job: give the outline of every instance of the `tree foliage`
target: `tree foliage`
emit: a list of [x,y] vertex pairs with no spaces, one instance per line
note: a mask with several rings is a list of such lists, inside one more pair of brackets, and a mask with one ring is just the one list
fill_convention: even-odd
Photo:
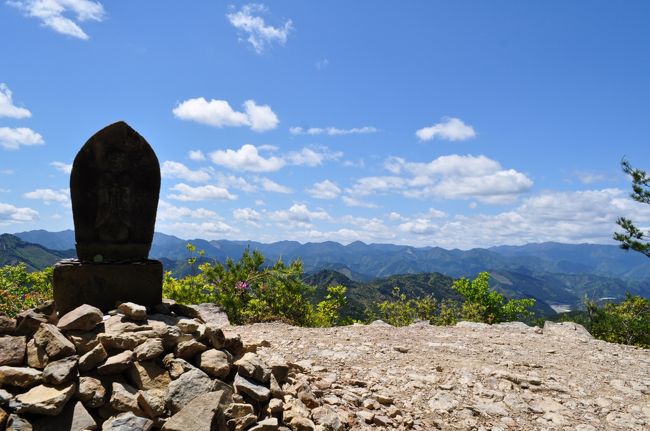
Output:
[[21,263],[16,265],[8,265],[0,268],[0,314],[4,314],[13,317],[25,309],[32,308],[52,299],[52,281],[53,267],[48,267],[42,271],[28,272],[25,264]]
[[[616,223],[625,231],[622,233],[614,233],[614,239],[620,242],[621,248],[628,250],[630,249],[642,253],[650,258],[650,244],[647,240],[650,236],[650,232],[645,233],[634,224],[632,220],[621,216]],[[630,195],[634,200],[641,203],[650,204],[650,177],[644,170],[632,168],[628,161],[624,159],[621,163],[623,171],[631,177],[632,181],[632,192]]]

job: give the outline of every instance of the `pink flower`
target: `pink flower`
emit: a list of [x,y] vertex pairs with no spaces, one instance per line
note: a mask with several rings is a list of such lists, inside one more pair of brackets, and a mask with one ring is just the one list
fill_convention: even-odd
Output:
[[239,290],[245,290],[249,287],[247,283],[242,281],[237,281],[235,285],[235,288]]

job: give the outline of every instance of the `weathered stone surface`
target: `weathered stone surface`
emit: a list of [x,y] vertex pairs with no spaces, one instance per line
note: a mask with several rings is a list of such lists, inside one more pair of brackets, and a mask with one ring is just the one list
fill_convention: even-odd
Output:
[[170,373],[170,377],[174,380],[181,376],[184,373],[191,370],[195,370],[196,368],[183,359],[175,358],[173,354],[170,353],[163,358],[163,363],[164,365]]
[[194,398],[190,401],[177,413],[172,416],[161,429],[165,431],[209,431],[217,429],[224,429],[223,409],[225,401],[225,397],[223,392],[208,392]]
[[303,417],[298,416],[293,418],[290,422],[290,427],[291,425],[292,430],[299,431],[315,431],[315,425],[309,418]]
[[178,412],[190,401],[198,396],[212,391],[213,383],[209,376],[203,372],[197,369],[193,369],[184,373],[177,379],[173,381],[169,384],[167,395],[167,404],[171,412],[174,414]]
[[227,376],[230,372],[229,356],[225,352],[214,349],[210,349],[200,354],[197,358],[196,363],[199,368],[210,376],[216,378],[221,379]]
[[178,357],[190,361],[198,354],[206,350],[207,348],[204,344],[194,339],[189,340],[180,342],[176,345],[175,352],[176,357]]
[[94,348],[79,358],[79,368],[82,372],[84,371],[88,371],[95,368],[104,361],[108,358],[108,354],[106,350],[102,344],[98,343]]
[[187,334],[191,334],[197,331],[199,327],[200,323],[193,319],[183,318],[178,320],[177,324],[176,324],[182,332]]
[[234,363],[237,368],[240,375],[251,378],[259,382],[264,383],[269,382],[271,374],[271,368],[254,353],[247,353],[241,358]]
[[139,391],[138,396],[138,403],[143,412],[152,419],[160,416],[164,414],[166,410],[166,390],[160,389],[152,389],[150,390]]
[[235,356],[240,356],[245,353],[244,346],[241,339],[240,335],[236,333],[228,332],[230,333],[225,334],[224,344],[224,348]]
[[79,383],[76,395],[77,399],[83,402],[88,408],[97,408],[105,404],[106,400],[106,390],[99,379],[88,376],[81,376],[79,379]]
[[43,370],[47,364],[49,360],[45,351],[45,349],[36,345],[32,338],[27,344],[27,350],[26,348],[27,358],[27,365],[30,367]]
[[149,431],[154,427],[154,422],[150,419],[138,416],[131,412],[125,412],[106,420],[102,426],[102,431]]
[[563,337],[567,337],[584,340],[589,340],[593,339],[592,335],[581,325],[573,322],[552,322],[547,320],[544,324],[543,333],[545,335],[551,335]]
[[12,386],[25,388],[33,386],[41,382],[42,380],[42,372],[28,367],[20,367],[0,366],[0,387],[8,386]]
[[130,367],[133,363],[133,352],[129,350],[126,350],[118,354],[110,357],[101,365],[97,368],[97,372],[101,375],[118,374]]
[[10,317],[5,315],[0,315],[0,335],[12,335],[16,328],[16,319]]
[[246,395],[253,399],[253,400],[261,402],[266,401],[270,398],[270,389],[264,386],[249,380],[238,373],[235,377],[233,384],[236,393],[241,393]]
[[225,336],[221,328],[212,323],[206,323],[206,334],[211,345],[216,349],[222,349],[225,345]]
[[26,338],[23,336],[10,336],[6,335],[4,336],[0,336],[0,366],[8,365],[11,366],[19,366],[23,364],[25,360],[26,350]]
[[43,371],[43,379],[46,384],[55,385],[59,385],[71,381],[77,377],[78,367],[78,356],[71,356],[60,360],[48,363],[48,364]]
[[35,387],[24,393],[17,396],[16,400],[19,405],[15,411],[20,414],[29,413],[43,415],[54,416],[60,414],[67,401],[75,394],[75,383],[56,387],[41,385]]
[[13,335],[22,335],[30,337],[37,331],[42,323],[48,323],[48,320],[46,316],[31,309],[22,312],[16,317],[17,325]]
[[37,346],[43,348],[49,359],[52,360],[60,359],[69,356],[74,355],[76,352],[74,345],[65,337],[57,327],[51,324],[43,323],[36,332],[33,338]]
[[219,328],[227,326],[230,326],[230,323],[226,313],[217,305],[213,303],[204,303],[193,306],[197,317],[206,324],[208,324],[214,327]]
[[159,338],[149,338],[141,344],[134,349],[135,358],[139,361],[145,361],[157,358],[164,353],[164,348],[163,341]]
[[117,382],[112,382],[112,391],[110,401],[109,401],[112,408],[121,412],[131,411],[137,414],[142,413],[138,403],[138,390],[130,385],[124,384]]
[[104,332],[104,324],[100,324],[90,331],[79,331],[75,330],[71,331],[66,331],[66,336],[74,345],[78,355],[84,355],[95,347],[100,343],[98,336],[99,334]]
[[97,428],[97,424],[93,418],[86,409],[81,402],[68,402],[60,414],[54,417],[42,417],[34,421],[34,429],[38,431],[81,431],[94,430]]
[[161,367],[155,361],[145,361],[143,362],[135,362],[133,367],[130,367],[128,373],[130,379],[137,388],[142,390],[159,389],[166,389],[171,382],[170,376],[167,370]]
[[102,322],[103,313],[97,308],[87,304],[83,304],[62,316],[59,320],[57,327],[63,331],[76,330],[85,331],[89,331],[95,328],[98,324]]
[[160,168],[155,153],[146,140],[124,122],[116,122],[99,131],[86,142],[74,159],[70,182],[77,254],[81,260],[92,262],[108,262],[146,259],[152,242],[160,185]]
[[152,260],[118,263],[82,263],[77,260],[65,260],[57,263],[54,268],[53,280],[54,288],[54,298],[60,311],[65,312],[72,310],[82,304],[90,304],[104,311],[113,309],[116,303],[127,300],[147,306],[152,306],[159,303],[162,299],[162,286],[163,268],[161,262]]
[[147,316],[146,307],[132,302],[124,302],[119,305],[117,309],[125,315],[131,319],[136,320],[146,320]]
[[32,431],[33,429],[32,424],[26,419],[16,414],[12,414],[8,417],[6,426],[5,431]]
[[[268,418],[258,422],[255,426],[249,429],[248,431],[274,431],[278,430],[278,418]],[[327,428],[324,429],[327,430]]]
[[103,333],[98,335],[98,338],[102,345],[107,349],[133,350],[138,346],[150,338],[156,337],[158,335],[153,331],[140,331],[138,332],[116,333]]

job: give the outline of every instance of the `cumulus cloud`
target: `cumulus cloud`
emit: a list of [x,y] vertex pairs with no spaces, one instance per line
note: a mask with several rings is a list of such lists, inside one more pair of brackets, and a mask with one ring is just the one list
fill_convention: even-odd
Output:
[[273,157],[266,158],[260,155],[256,147],[249,144],[245,144],[238,150],[226,149],[228,150],[220,150],[210,153],[210,159],[216,164],[234,170],[242,171],[263,172],[271,172],[279,170],[285,165],[285,161],[278,157]]
[[224,235],[231,235],[239,232],[237,229],[222,221],[214,221],[212,222],[186,222],[164,223],[160,225],[161,230],[164,229],[164,231],[185,238],[199,238],[208,240],[219,239],[223,238]]
[[219,215],[216,212],[203,208],[192,209],[187,207],[178,207],[160,199],[156,219],[161,221],[195,219],[212,219],[210,220],[220,219]]
[[289,19],[279,26],[275,27],[266,23],[264,19],[260,15],[269,11],[263,4],[246,4],[239,10],[226,15],[231,24],[245,36],[247,41],[258,54],[263,53],[267,47],[277,42],[280,45],[284,45],[292,28],[292,21]]
[[346,190],[351,197],[367,196],[373,194],[381,194],[398,193],[410,198],[476,199],[484,203],[497,204],[513,203],[522,193],[528,192],[534,183],[526,175],[513,169],[505,169],[496,161],[483,156],[474,156],[448,155],[442,156],[427,163],[409,162],[399,157],[391,157],[385,161],[384,167],[394,175],[365,177],[358,179],[353,186]]
[[13,102],[11,90],[4,83],[0,83],[0,118],[4,117],[11,118],[20,119],[27,118],[31,117],[31,113],[28,109],[20,107],[15,106]]
[[256,180],[264,191],[277,193],[288,194],[292,193],[293,191],[291,188],[284,186],[273,181],[267,178],[259,178]]
[[43,26],[47,27],[59,33],[85,40],[90,38],[79,25],[78,23],[88,21],[96,21],[100,22],[104,19],[105,13],[103,6],[100,2],[89,0],[8,0],[8,4],[21,10],[28,16],[40,20]]
[[178,162],[170,161],[164,161],[161,167],[161,174],[163,178],[176,178],[185,180],[191,182],[196,182],[200,183],[209,181],[211,177],[210,172],[204,169],[196,170],[192,170],[183,164]]
[[237,196],[232,194],[225,188],[212,185],[208,185],[196,187],[193,187],[183,183],[179,183],[171,188],[171,190],[178,193],[168,195],[170,199],[185,201],[219,200],[233,200],[237,199]]
[[188,154],[188,158],[191,160],[196,161],[202,161],[206,160],[206,158],[204,154],[201,150],[190,150]]
[[273,220],[295,226],[306,227],[310,227],[313,220],[327,220],[331,219],[330,215],[324,210],[318,210],[312,211],[304,204],[294,204],[287,210],[274,211],[269,213],[269,217]]
[[336,184],[329,180],[325,180],[320,182],[314,183],[312,187],[307,189],[307,193],[311,196],[317,199],[335,199],[341,192],[341,190]]
[[68,164],[63,162],[55,161],[54,161],[49,164],[57,170],[66,174],[70,174],[72,170],[72,164]]
[[61,189],[57,190],[46,188],[44,189],[37,189],[33,191],[25,193],[23,196],[28,199],[40,200],[47,205],[53,202],[57,202],[66,205],[70,203],[70,189]]
[[368,134],[375,133],[378,131],[375,127],[365,126],[364,127],[345,129],[341,129],[334,127],[320,128],[314,127],[306,129],[302,127],[291,127],[289,130],[290,133],[294,135],[319,135],[323,134],[333,136],[343,135],[360,134]]
[[13,205],[0,202],[0,225],[13,224],[11,223],[24,222],[38,220],[39,214],[37,211],[30,208],[22,207],[17,207]]
[[279,120],[277,116],[268,105],[257,105],[254,100],[248,100],[244,102],[244,112],[235,111],[226,100],[211,99],[209,101],[202,97],[185,100],[178,104],[172,111],[175,117],[182,120],[191,121],[219,128],[226,127],[236,127],[249,126],[253,131],[262,132],[274,129],[279,124]]
[[289,153],[285,156],[285,160],[290,164],[295,165],[304,165],[312,167],[321,165],[324,161],[333,160],[337,160],[344,155],[342,152],[333,152],[325,147],[319,147],[309,148],[305,147],[299,151]]
[[435,139],[440,139],[452,141],[461,141],[473,138],[477,135],[476,134],[472,126],[466,124],[458,118],[448,117],[444,117],[440,122],[431,126],[420,129],[416,131],[416,136],[422,141],[427,141]]
[[44,139],[40,134],[28,128],[18,128],[0,127],[0,146],[6,149],[13,150],[19,149],[21,145],[26,146],[40,145],[44,144]]
[[376,208],[380,207],[378,205],[370,202],[365,201],[349,196],[344,196],[343,195],[342,200],[346,206],[353,207],[367,208],[369,209]]
[[233,217],[237,220],[243,221],[248,223],[256,227],[260,227],[259,223],[262,218],[261,214],[257,211],[253,209],[249,208],[238,208],[233,211]]

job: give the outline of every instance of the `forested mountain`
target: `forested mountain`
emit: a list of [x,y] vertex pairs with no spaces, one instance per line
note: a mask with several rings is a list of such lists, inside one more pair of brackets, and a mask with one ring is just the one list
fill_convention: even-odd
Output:
[[74,257],[74,252],[70,250],[66,251],[50,250],[38,244],[29,243],[22,240],[16,236],[8,234],[2,234],[0,237],[0,266],[11,265],[24,262],[29,270],[38,270],[51,265],[62,259],[67,258]]

